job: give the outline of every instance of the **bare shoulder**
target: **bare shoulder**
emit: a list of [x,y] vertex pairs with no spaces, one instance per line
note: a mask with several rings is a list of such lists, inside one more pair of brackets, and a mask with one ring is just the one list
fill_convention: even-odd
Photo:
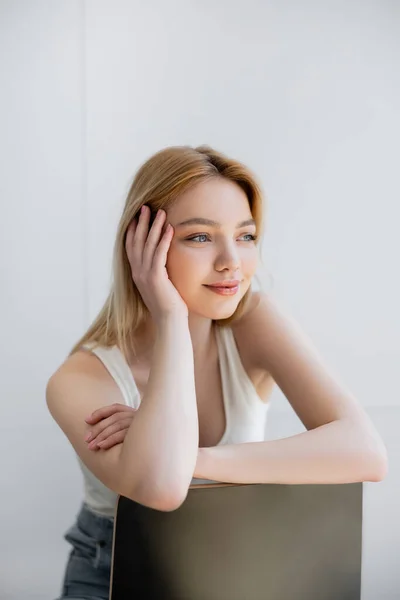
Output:
[[262,295],[258,292],[254,292],[251,297],[243,314],[240,319],[232,323],[232,329],[241,360],[244,368],[247,374],[254,385],[260,398],[265,402],[269,400],[275,383],[271,374],[267,368],[265,363],[258,360],[257,354],[254,350],[254,330],[257,330],[256,323],[259,318],[256,313],[258,307],[262,299]]
[[116,384],[98,358],[89,352],[79,351],[68,358],[55,372],[47,382],[46,391],[46,401],[50,414],[63,432],[84,464],[108,487],[118,493],[128,492],[121,488],[123,478],[119,467],[122,444],[120,444],[105,451],[94,452],[89,450],[84,438],[91,428],[84,420],[95,410],[103,406],[123,401],[119,395],[119,390]]
[[301,330],[295,321],[279,304],[273,296],[263,292],[254,292],[247,306],[246,310],[238,321],[234,323],[235,335],[242,345],[254,366],[269,372],[273,370],[276,356],[282,352],[282,342],[284,338],[290,343],[299,342],[301,337],[301,344],[310,346],[310,341]]
[[307,429],[311,429],[344,417],[359,419],[363,418],[363,412],[358,401],[332,371],[323,359],[313,342],[300,325],[278,301],[268,294],[257,292],[252,299],[247,310],[235,327],[238,339],[246,350],[247,359],[253,367],[269,373],[280,388]]
[[96,382],[104,384],[113,380],[104,365],[96,355],[89,351],[81,350],[76,352],[65,360],[52,375],[48,381],[51,386],[58,386],[69,385],[74,379],[77,383],[78,380],[95,383]]
[[[98,357],[89,351],[82,350],[75,353],[67,358],[49,379],[46,389],[46,399],[48,406],[61,402],[65,394],[78,395],[85,393],[87,399],[85,404],[93,404],[93,411],[100,406],[122,401],[121,393],[116,383],[108,371]],[[89,414],[91,410],[89,406]]]

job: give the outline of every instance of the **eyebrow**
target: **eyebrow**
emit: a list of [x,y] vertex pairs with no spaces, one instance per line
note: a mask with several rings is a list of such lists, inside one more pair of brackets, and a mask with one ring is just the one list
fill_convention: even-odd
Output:
[[[217,228],[221,228],[221,223],[210,219],[197,217],[194,217],[179,223],[176,227],[191,225],[197,224],[202,225],[206,225],[211,226]],[[256,225],[255,220],[252,218],[239,222],[236,226],[236,228],[239,228],[251,225]]]

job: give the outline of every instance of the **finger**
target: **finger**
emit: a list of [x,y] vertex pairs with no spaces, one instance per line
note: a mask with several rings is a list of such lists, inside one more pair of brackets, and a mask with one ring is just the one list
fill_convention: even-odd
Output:
[[99,448],[104,449],[108,449],[124,441],[127,431],[128,430],[124,430],[115,433],[105,440],[101,442],[98,444]]
[[134,236],[132,236],[131,251],[132,259],[136,267],[142,264],[143,251],[145,243],[147,238],[149,227],[150,214],[150,210],[148,206],[144,205],[143,204],[140,214]]
[[87,440],[90,446],[102,441],[115,432],[123,428],[129,428],[132,421],[132,414],[123,418],[119,417],[118,420],[114,419],[113,416],[99,424],[93,432],[90,440]]
[[142,259],[142,263],[144,272],[147,272],[151,269],[155,252],[160,241],[160,237],[162,236],[162,228],[166,218],[166,214],[164,210],[159,210],[152,225],[150,230],[146,241],[144,247]]
[[130,411],[119,411],[107,417],[100,419],[98,422],[90,424],[90,430],[86,434],[84,440],[89,444],[94,440],[108,427],[114,424],[119,420],[124,419],[128,419],[132,420],[135,410],[131,409]]
[[132,248],[132,244],[136,229],[137,229],[137,218],[135,217],[131,222],[128,227],[126,234],[125,241],[125,249],[128,256],[129,259],[130,257]]
[[154,269],[158,270],[162,270],[165,266],[167,261],[167,257],[171,242],[174,234],[174,230],[171,224],[168,224],[166,227],[163,235],[154,254],[153,263]]
[[132,412],[127,412],[125,411],[116,413],[107,418],[103,419],[95,425],[91,427],[91,429],[86,435],[84,439],[88,444],[92,443],[96,438],[98,441],[98,436],[102,434],[108,427],[112,426],[119,421],[128,419],[130,423],[133,417]]
[[94,424],[103,419],[108,417],[117,412],[128,411],[135,411],[135,409],[125,404],[119,403],[114,403],[114,404],[101,407],[95,411],[84,420],[88,423]]
[[100,443],[104,441],[116,433],[123,430],[128,430],[130,425],[132,421],[132,418],[126,418],[128,419],[118,421],[118,422],[111,425],[97,435],[88,445],[89,449],[93,449],[95,447]]

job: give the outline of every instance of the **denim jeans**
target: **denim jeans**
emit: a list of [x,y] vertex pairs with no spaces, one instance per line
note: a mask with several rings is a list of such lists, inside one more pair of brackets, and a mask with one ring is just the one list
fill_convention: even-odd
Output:
[[65,571],[61,594],[57,600],[62,600],[66,598],[73,598],[77,600],[109,600],[111,566],[112,544],[114,520],[94,513],[83,503],[74,523],[65,534],[64,538],[72,545]]

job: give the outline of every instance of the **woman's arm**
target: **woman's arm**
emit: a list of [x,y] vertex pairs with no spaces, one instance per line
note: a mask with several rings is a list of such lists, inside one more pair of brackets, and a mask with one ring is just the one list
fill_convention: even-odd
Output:
[[193,349],[187,317],[170,316],[157,325],[157,335],[153,352],[150,374],[143,398],[123,442],[122,459],[127,466],[135,461],[138,479],[142,482],[142,498],[170,498],[172,507],[176,508],[185,500],[197,459],[199,436],[198,418],[195,385]]
[[149,379],[140,405],[128,429],[123,442],[104,451],[94,452],[88,448],[85,438],[91,427],[84,421],[93,411],[114,401],[115,395],[114,383],[96,357],[85,352],[79,352],[71,356],[51,377],[46,388],[47,405],[53,418],[64,432],[78,455],[92,473],[107,486],[115,492],[147,506],[164,511],[175,510],[186,497],[196,463],[198,448],[198,419],[196,402],[192,343],[187,319],[172,317],[160,323],[157,333]]
[[290,437],[277,440],[230,445],[199,449],[198,457],[194,477],[224,482],[239,483],[312,484],[332,484],[382,480],[386,474],[386,452],[373,431],[369,431],[368,425],[344,419],[339,419],[328,424]]
[[246,343],[250,362],[256,367],[267,371],[278,385],[308,431],[287,438],[271,441],[200,449],[194,477],[230,482],[257,483],[339,483],[355,481],[379,481],[385,476],[387,469],[387,455],[383,442],[368,416],[351,392],[344,388],[329,371],[311,342],[300,329],[296,322],[281,311],[273,300],[264,294],[257,293],[254,297],[251,309],[235,327],[235,335],[240,340],[239,348]]

